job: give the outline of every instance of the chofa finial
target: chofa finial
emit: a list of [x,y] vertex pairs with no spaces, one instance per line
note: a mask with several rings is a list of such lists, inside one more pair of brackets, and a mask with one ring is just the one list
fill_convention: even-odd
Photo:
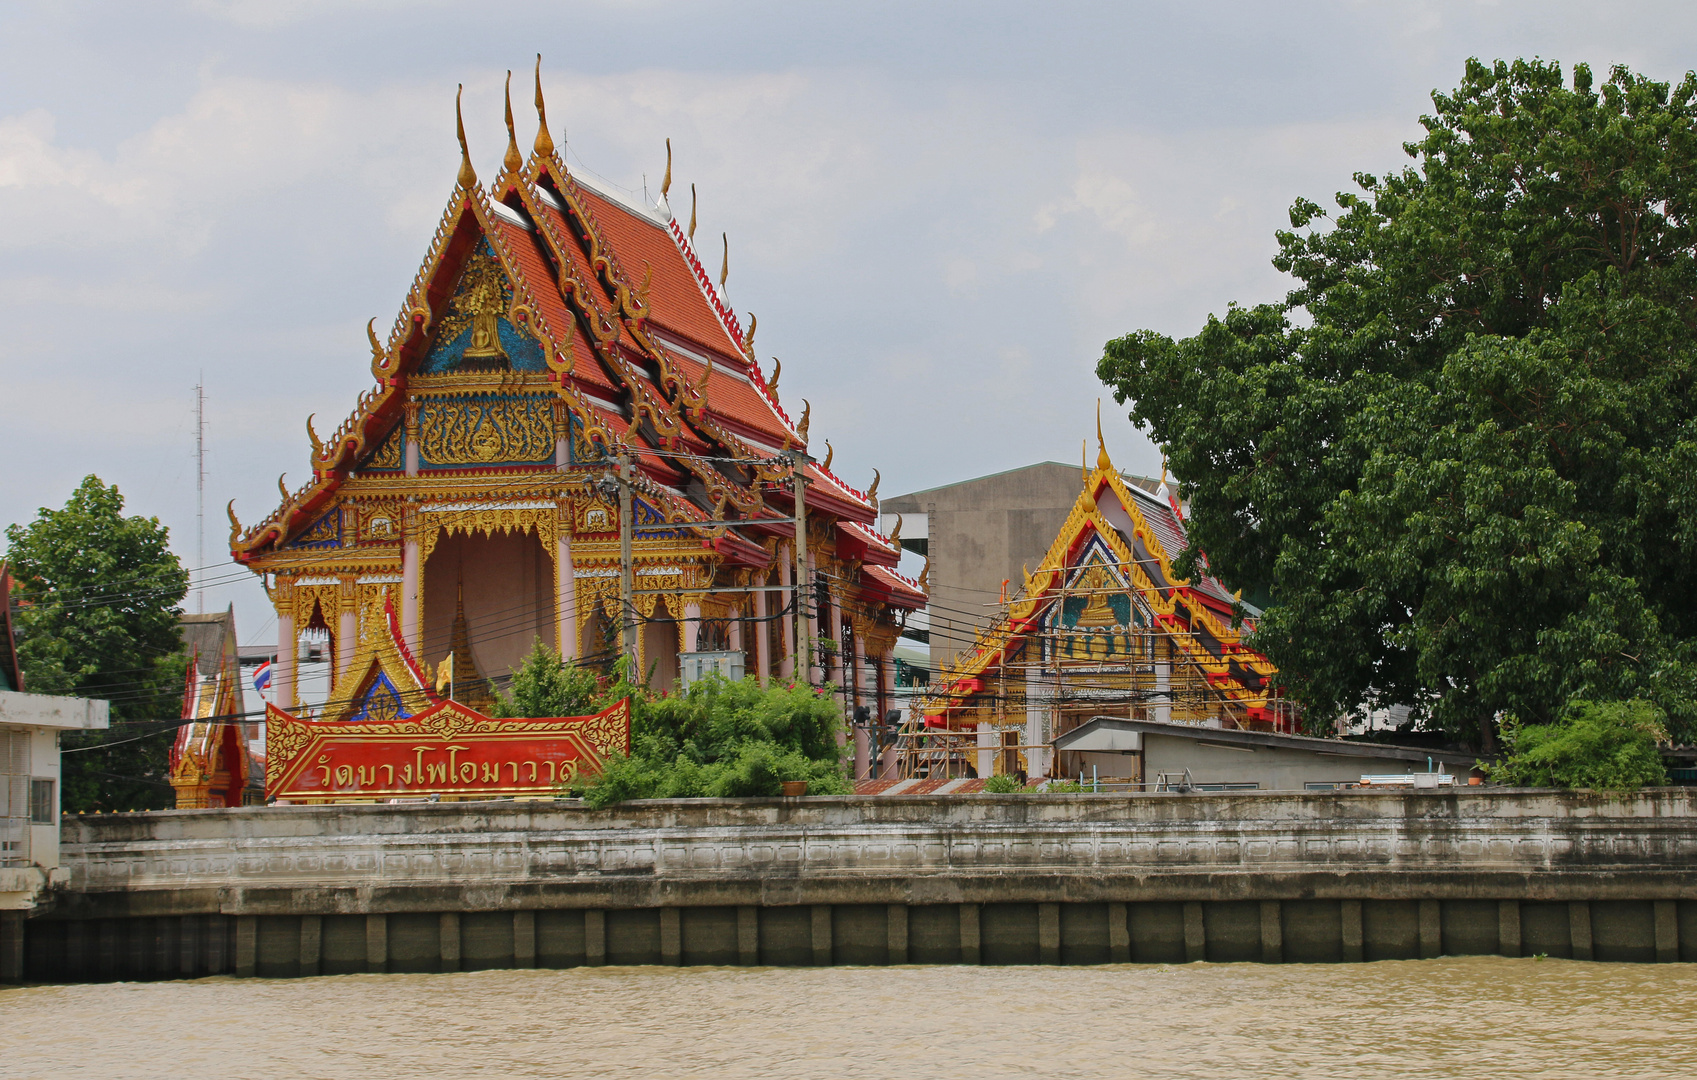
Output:
[[877,493],[879,485],[881,482],[881,472],[875,468],[874,480],[865,492],[867,498],[875,507],[877,504]]
[[894,543],[899,544],[903,522],[902,514],[896,514],[896,522],[894,527],[889,535],[889,539]]
[[227,505],[227,514],[231,525],[230,542],[232,546],[240,539],[243,529],[233,510],[234,498]]
[[757,326],[757,316],[752,312],[749,313],[750,324],[748,330],[742,343],[744,353],[752,360],[753,358],[753,347],[755,331]]
[[665,140],[667,160],[665,172],[661,187],[661,193],[662,199],[666,199],[668,195],[672,177],[672,152],[669,137]]
[[535,105],[539,122],[539,126],[534,145],[534,153],[540,157],[549,157],[553,155],[555,147],[548,131],[543,94],[540,79],[540,54],[538,54],[536,64],[535,87]]
[[803,442],[807,441],[811,409],[810,402],[804,398],[804,412],[800,422],[796,426],[797,433]]
[[505,92],[505,121],[509,137],[509,143],[503,160],[504,170],[516,173],[523,165],[523,159],[518,149],[511,100],[511,70],[507,74]]
[[461,101],[463,94],[463,83],[456,92],[456,131],[459,144],[462,151],[462,161],[458,177],[458,186],[469,191],[477,186],[477,177],[471,162],[464,128]]
[[834,456],[834,449],[828,438],[825,443],[827,452],[822,467],[823,471],[829,472]]
[[778,384],[781,373],[781,362],[778,357],[773,356],[774,368],[771,378],[767,382],[768,391],[775,396],[778,391]]
[[1101,403],[1098,397],[1096,423],[1098,434],[1099,451],[1097,463],[1098,470],[1111,470],[1111,461],[1106,451],[1102,432],[1101,419]]
[[728,278],[728,234],[722,232],[723,253],[721,273],[719,279],[719,287],[722,292],[725,288]]
[[692,181],[691,188],[691,215],[687,235],[688,240],[693,244],[693,236],[696,230],[697,224],[697,207],[696,186]]

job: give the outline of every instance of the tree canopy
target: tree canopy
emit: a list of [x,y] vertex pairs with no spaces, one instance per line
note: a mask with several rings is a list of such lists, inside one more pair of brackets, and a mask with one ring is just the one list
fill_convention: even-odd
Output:
[[1493,748],[1493,717],[1551,722],[1571,698],[1653,701],[1678,737],[1697,735],[1697,404],[1693,384],[1697,298],[1697,76],[1670,86],[1617,67],[1600,87],[1588,68],[1526,61],[1469,64],[1457,90],[1434,94],[1423,138],[1404,147],[1414,164],[1388,176],[1355,175],[1358,191],[1337,194],[1335,216],[1306,198],[1295,201],[1274,265],[1295,279],[1284,302],[1231,308],[1182,341],[1143,330],[1107,344],[1097,372],[1168,455],[1190,501],[1188,568],[1204,550],[1212,570],[1237,587],[1266,589],[1272,600],[1253,638],[1317,723],[1362,706],[1405,703],[1425,722]]
[[112,730],[65,736],[62,764],[63,806],[66,811],[151,809],[172,806],[173,796],[166,778],[171,734],[181,711],[185,663],[178,605],[187,592],[188,575],[168,546],[168,530],[155,518],[123,515],[123,495],[93,475],[85,478],[62,509],[42,508],[35,522],[7,527],[6,536],[19,601],[19,657],[29,692],[109,700]]

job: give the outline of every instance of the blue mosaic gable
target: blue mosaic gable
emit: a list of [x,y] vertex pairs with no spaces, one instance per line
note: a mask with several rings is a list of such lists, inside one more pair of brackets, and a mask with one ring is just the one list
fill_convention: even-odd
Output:
[[361,700],[359,711],[350,718],[352,722],[379,720],[387,721],[408,718],[411,714],[405,707],[402,696],[385,674],[378,671]]
[[[441,319],[443,329],[418,370],[423,374],[448,374],[462,369],[465,351],[473,333],[465,316],[454,317],[459,302],[467,289],[471,269],[474,265],[492,263],[496,258],[486,239],[479,242],[467,262],[449,305],[449,313]],[[502,314],[497,317],[497,335],[506,358],[506,367],[516,371],[542,373],[548,371],[542,345],[524,329],[513,324]],[[500,282],[502,311],[508,310],[512,301],[512,287],[504,274],[496,270]],[[480,358],[470,370],[499,370],[503,366]]]

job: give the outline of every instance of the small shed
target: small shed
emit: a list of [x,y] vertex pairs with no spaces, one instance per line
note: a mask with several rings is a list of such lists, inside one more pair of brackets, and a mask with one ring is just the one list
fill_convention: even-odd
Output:
[[1406,774],[1410,785],[1428,774],[1447,774],[1461,777],[1460,784],[1476,764],[1476,755],[1414,747],[1267,732],[1215,728],[1099,715],[1053,740],[1056,751],[1079,752],[1085,779],[1111,780],[1148,790],[1159,790],[1187,782],[1198,790],[1328,790],[1359,783],[1365,775],[1386,783]]

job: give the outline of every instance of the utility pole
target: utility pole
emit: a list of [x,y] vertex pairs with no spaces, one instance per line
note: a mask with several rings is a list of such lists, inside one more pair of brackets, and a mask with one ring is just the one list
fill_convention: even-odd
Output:
[[[205,428],[204,413],[204,385],[203,374],[195,389],[196,397],[197,511],[197,546],[196,573],[204,579],[206,564],[205,552],[204,511],[205,468],[204,463],[205,446],[204,441]],[[204,585],[195,589],[197,613],[204,614]]]
[[795,638],[800,666],[796,675],[801,681],[810,683],[813,649],[811,635],[807,633],[807,620],[804,610],[804,590],[812,588],[807,573],[807,535],[805,501],[805,465],[811,459],[802,449],[790,449],[787,453],[792,465],[795,537],[793,548],[795,560],[794,580],[795,584],[794,601]]
[[618,458],[620,545],[620,574],[621,646],[629,668],[628,677],[633,681],[640,681],[641,673],[635,669],[637,652],[635,611],[633,603],[633,509],[631,464],[628,454],[621,453]]

